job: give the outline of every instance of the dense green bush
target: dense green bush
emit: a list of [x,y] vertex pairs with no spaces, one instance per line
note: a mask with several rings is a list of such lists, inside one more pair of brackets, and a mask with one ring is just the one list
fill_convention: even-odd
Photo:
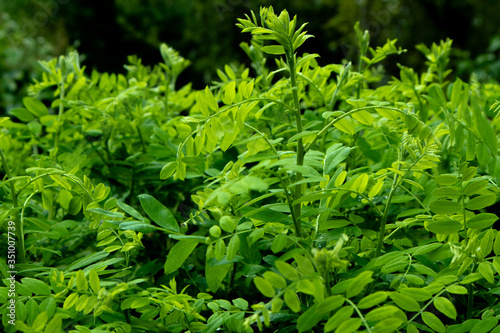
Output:
[[[16,238],[16,263],[0,260],[0,269],[5,287],[0,288],[2,324],[6,332],[16,331],[10,323],[10,270],[17,270],[15,309],[17,330],[28,332],[250,332],[254,331],[307,332],[499,332],[500,233],[495,224],[500,182],[498,85],[453,79],[448,66],[452,40],[417,48],[427,58],[427,68],[421,73],[399,64],[400,76],[384,83],[380,64],[387,56],[405,53],[392,39],[380,47],[370,48],[370,33],[354,26],[360,52],[357,63],[318,65],[318,54],[299,54],[298,48],[311,37],[286,11],[276,14],[271,7],[238,21],[243,33],[251,33],[251,42],[240,45],[252,62],[251,68],[228,65],[216,72],[220,80],[200,91],[176,84],[177,78],[190,63],[164,44],[160,49],[164,62],[150,69],[135,57],[130,57],[126,75],[93,72],[87,76],[76,52],[42,64],[44,76],[30,87],[31,96],[23,99],[24,107],[11,110],[11,118],[2,118],[0,144],[4,175],[1,187],[3,248]],[[54,98],[43,103],[35,97],[50,90]]]

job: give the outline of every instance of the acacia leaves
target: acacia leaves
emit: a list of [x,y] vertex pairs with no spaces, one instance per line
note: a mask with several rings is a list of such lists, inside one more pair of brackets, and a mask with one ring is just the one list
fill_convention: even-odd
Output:
[[260,11],[260,26],[255,15],[252,11],[252,19],[247,14],[246,19],[239,19],[240,24],[236,24],[242,29],[242,32],[251,32],[254,37],[258,40],[273,40],[279,43],[278,45],[267,45],[260,48],[262,52],[274,55],[288,54],[289,56],[293,55],[298,48],[309,38],[314,37],[311,35],[307,35],[307,32],[303,30],[306,24],[296,29],[297,21],[297,16],[291,20],[287,11],[283,10],[279,15],[275,15],[273,7],[262,7]]

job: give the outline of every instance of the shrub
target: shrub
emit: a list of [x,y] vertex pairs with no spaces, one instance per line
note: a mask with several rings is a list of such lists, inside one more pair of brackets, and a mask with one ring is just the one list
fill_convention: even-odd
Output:
[[[500,232],[495,228],[500,162],[498,155],[498,86],[452,79],[447,65],[452,42],[417,46],[427,59],[428,70],[420,74],[400,64],[400,77],[384,83],[379,64],[387,57],[404,52],[392,39],[381,47],[371,48],[369,32],[354,28],[359,40],[359,63],[318,65],[318,54],[298,54],[299,47],[311,37],[286,11],[276,14],[270,6],[239,20],[238,26],[253,39],[241,45],[252,61],[252,68],[226,66],[217,72],[220,80],[200,91],[174,85],[176,78],[189,63],[164,44],[161,50],[165,63],[150,69],[131,57],[127,76],[94,73],[87,78],[76,53],[42,64],[47,74],[29,90],[35,95],[45,89],[56,86],[50,110],[32,96],[24,99],[25,108],[12,111],[18,122],[3,118],[2,165],[8,175],[2,184],[3,218],[16,234],[18,258],[26,261],[15,266],[21,279],[15,283],[17,326],[20,331],[132,332],[250,332],[268,327],[274,331],[377,332],[485,332],[498,329],[498,288],[500,268]],[[0,297],[9,300],[8,266],[2,261],[0,268],[5,284]],[[13,331],[6,304],[2,323],[8,332]],[[267,64],[274,57],[276,66]]]

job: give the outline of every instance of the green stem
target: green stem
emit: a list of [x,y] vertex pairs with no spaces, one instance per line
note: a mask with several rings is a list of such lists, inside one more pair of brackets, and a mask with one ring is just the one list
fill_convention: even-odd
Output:
[[[10,181],[11,196],[12,200],[13,210],[13,215],[12,215],[15,226],[15,230],[14,232],[16,236],[17,249],[18,257],[20,262],[26,262],[26,257],[24,241],[24,235],[22,222],[20,218],[18,209],[19,205],[18,202],[18,198],[14,183],[13,181]],[[3,166],[8,178],[11,179],[13,178],[11,172],[11,170],[6,159],[2,149],[0,147],[0,155]]]
[[[365,55],[363,48],[364,47],[361,47],[359,61],[359,65],[358,72],[362,75],[364,71],[363,66],[363,59],[362,59]],[[356,98],[358,99],[360,98],[362,82],[360,79],[357,86]]]
[[[292,200],[288,192],[288,188],[284,182],[283,179],[279,173],[280,172],[276,172],[276,176],[277,176],[283,189],[286,199],[288,205],[290,209],[294,226],[300,225],[297,220],[297,216],[295,214],[294,208],[292,204]],[[249,128],[255,131],[256,132],[264,139],[278,159],[282,159],[278,152],[274,146],[269,140],[265,134],[261,132],[257,129],[250,125],[246,123],[244,125]]]
[[[354,113],[364,110],[374,109],[374,106],[366,106],[364,107],[359,108],[352,110],[351,110],[337,117],[330,122],[326,125],[315,135],[313,139],[305,148],[305,152],[307,152],[318,139],[320,137],[330,128],[336,123],[342,119]],[[407,113],[399,109],[393,107],[381,106],[377,106],[377,108],[381,109],[385,109],[397,112],[406,115]]]
[[[385,230],[388,216],[389,208],[393,197],[398,186],[400,174],[396,173],[393,182],[384,210],[381,222],[377,245],[375,255],[376,259],[380,254],[384,241]],[[398,169],[396,170],[400,171],[401,167],[401,163],[398,164]],[[401,157],[400,160],[402,159]]]
[[[414,316],[401,326],[402,327],[407,327],[408,325],[409,324],[421,315],[425,310],[428,307],[439,297],[448,290],[444,289],[440,291],[440,292],[433,296],[433,298],[426,303]],[[454,286],[458,284],[459,283],[455,283],[449,286]]]
[[472,287],[472,283],[468,285],[468,292],[467,309],[466,320],[471,319],[472,319],[473,305],[473,298],[474,288]]
[[[428,152],[425,152],[414,161],[408,168],[402,176],[397,173],[396,172],[391,189],[385,206],[381,224],[375,256],[376,257],[380,256],[381,249],[385,239],[384,236],[385,232],[385,228],[387,220],[389,207],[391,203],[393,197],[396,190],[412,169]],[[400,152],[398,160],[402,161],[403,159],[404,149],[402,145]],[[398,168],[396,169],[400,172],[402,163],[398,163]]]
[[[287,53],[287,57],[289,66],[293,98],[295,106],[295,111],[296,129],[298,135],[302,132],[302,127],[301,114],[297,88],[295,65],[295,55],[291,53]],[[296,219],[295,226],[295,231],[298,237],[302,237],[301,223],[300,219],[301,213],[301,203],[294,204],[294,211]],[[297,138],[297,156],[296,165],[302,166],[304,161],[304,148],[302,138]],[[295,186],[294,201],[299,199],[302,195],[302,184],[297,184]],[[296,173],[295,182],[298,183],[302,178],[302,173],[298,172]]]
[[372,331],[370,327],[371,327],[368,323],[363,315],[359,309],[356,305],[356,304],[352,302],[352,301],[347,298],[346,299],[347,303],[352,306],[357,313],[358,315],[361,319],[366,328],[368,333],[371,333]]

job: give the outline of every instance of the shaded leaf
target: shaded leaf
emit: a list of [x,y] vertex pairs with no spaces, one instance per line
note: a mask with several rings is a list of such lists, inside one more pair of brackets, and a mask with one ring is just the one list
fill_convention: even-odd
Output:
[[153,197],[147,194],[140,194],[139,198],[141,205],[150,218],[161,227],[174,232],[179,232],[179,227],[174,217],[168,208],[166,207]]

